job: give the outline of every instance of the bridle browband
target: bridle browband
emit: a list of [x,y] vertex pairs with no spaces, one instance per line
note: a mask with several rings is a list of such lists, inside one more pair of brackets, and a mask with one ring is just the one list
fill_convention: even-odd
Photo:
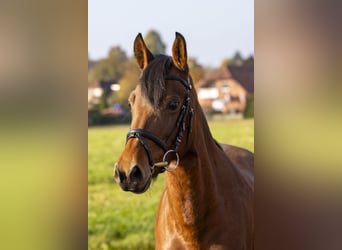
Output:
[[[187,138],[187,144],[188,144],[190,133],[191,135],[192,120],[194,112],[193,108],[190,107],[190,91],[192,88],[189,77],[187,82],[183,79],[175,76],[167,75],[164,76],[164,80],[174,80],[180,82],[187,89],[187,94],[185,98],[179,114],[177,120],[176,125],[178,128],[178,132],[174,143],[170,149],[167,144],[157,136],[150,132],[146,130],[137,128],[136,129],[132,129],[127,133],[126,140],[126,144],[130,138],[137,138],[145,150],[147,155],[151,170],[152,172],[155,166],[162,167],[162,173],[166,170],[171,171],[175,170],[177,168],[179,161],[178,151],[180,143],[182,142],[183,135],[185,130],[188,129]],[[162,162],[155,163],[152,157],[151,151],[148,144],[146,143],[145,138],[150,140],[160,147],[164,152],[164,156]],[[172,168],[169,168],[169,162],[167,162],[167,155],[171,153],[175,153],[177,160],[176,166]],[[186,125],[187,116],[189,116],[189,122],[187,128]]]

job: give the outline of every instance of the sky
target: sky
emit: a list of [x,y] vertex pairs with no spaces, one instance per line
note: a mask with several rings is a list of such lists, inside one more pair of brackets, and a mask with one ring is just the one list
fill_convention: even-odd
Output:
[[179,32],[185,37],[187,44],[188,56],[195,58],[201,65],[215,67],[219,66],[224,58],[232,57],[238,50],[244,58],[254,54],[254,0],[174,0],[170,1],[154,0],[123,0],[119,1],[111,0],[88,0],[88,52],[91,59],[96,60],[106,57],[110,48],[119,45],[129,56],[133,56],[133,41],[138,33],[142,33],[143,36],[152,29],[157,31],[166,45],[166,54],[171,54],[171,49],[175,36],[175,31]]

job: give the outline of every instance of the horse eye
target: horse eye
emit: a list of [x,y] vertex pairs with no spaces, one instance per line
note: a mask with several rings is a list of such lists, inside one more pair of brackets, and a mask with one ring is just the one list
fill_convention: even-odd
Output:
[[172,102],[168,103],[167,108],[170,110],[176,110],[179,104],[179,101],[170,101]]

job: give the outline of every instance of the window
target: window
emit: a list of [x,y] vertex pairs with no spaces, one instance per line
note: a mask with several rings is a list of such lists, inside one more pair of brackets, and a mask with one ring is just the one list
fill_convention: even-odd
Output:
[[223,93],[229,93],[231,88],[229,84],[228,85],[228,81],[224,81],[221,86],[221,89]]

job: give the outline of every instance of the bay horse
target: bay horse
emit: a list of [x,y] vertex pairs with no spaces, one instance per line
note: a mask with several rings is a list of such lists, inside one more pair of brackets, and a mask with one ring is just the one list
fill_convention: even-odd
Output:
[[129,97],[132,115],[131,128],[127,134],[125,148],[114,167],[114,178],[124,191],[130,191],[138,194],[146,191],[155,177],[159,174],[166,172],[165,188],[158,207],[155,226],[155,249],[254,249],[254,204],[253,200],[254,188],[254,154],[244,149],[229,145],[216,143],[211,134],[207,121],[198,101],[196,91],[190,74],[187,62],[187,51],[185,39],[181,34],[176,32],[176,36],[172,49],[172,57],[164,55],[153,55],[147,47],[140,32],[134,40],[134,54],[137,62],[142,72],[140,80],[135,89]]

